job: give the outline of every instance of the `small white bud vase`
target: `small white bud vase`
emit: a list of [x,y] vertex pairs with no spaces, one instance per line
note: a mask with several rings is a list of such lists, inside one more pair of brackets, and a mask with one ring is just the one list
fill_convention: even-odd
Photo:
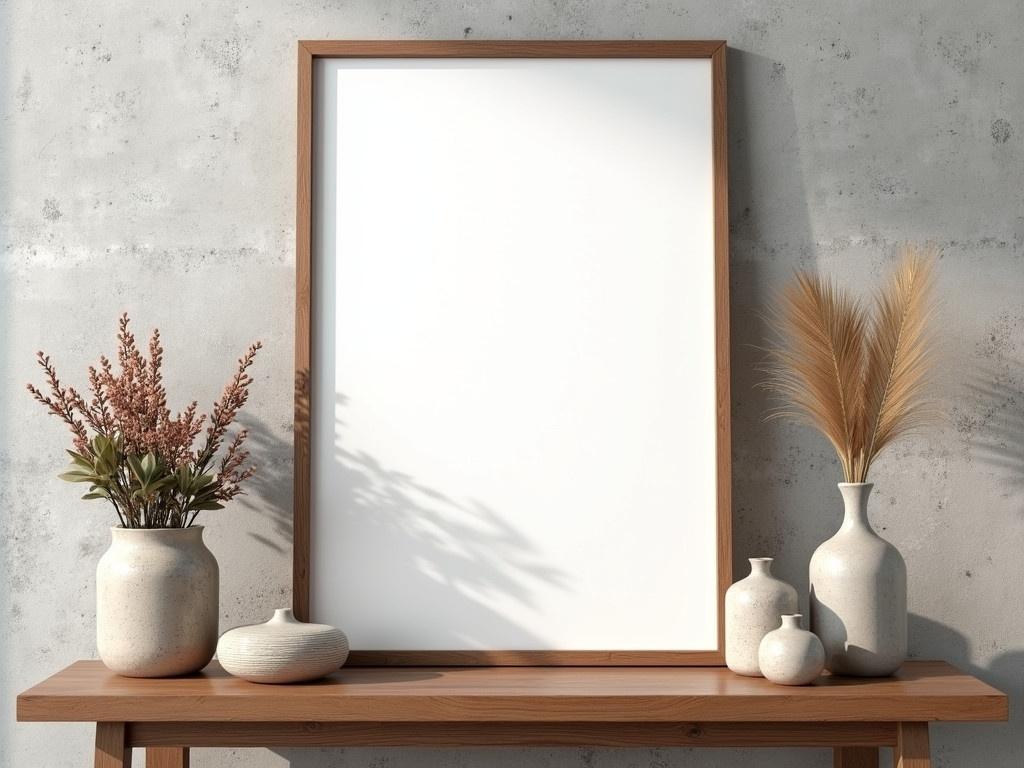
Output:
[[781,616],[781,627],[766,634],[759,645],[759,662],[763,675],[771,682],[782,685],[806,685],[816,679],[824,669],[825,653],[823,646],[818,637],[812,633],[801,628],[801,614],[792,614]]
[[738,674],[750,676],[761,676],[758,659],[758,651],[762,638],[769,632],[779,627],[781,614],[794,614],[798,609],[798,596],[794,587],[771,575],[772,558],[749,558],[751,574],[732,585],[725,595],[725,655],[728,668]]
[[905,660],[907,649],[907,574],[903,558],[894,546],[880,537],[871,527],[867,515],[868,499],[873,486],[869,483],[839,483],[845,504],[845,516],[839,531],[817,548],[810,561],[810,602],[811,628],[822,641],[826,654],[826,668],[837,674],[860,676],[887,676],[896,671]]
[[202,669],[212,659],[217,643],[219,611],[219,569],[215,559],[202,540],[203,526],[186,528],[146,529],[112,528],[112,543],[97,565],[97,645],[101,661],[114,672],[127,677],[162,677],[186,674]]
[[257,683],[279,684],[315,680],[339,669],[347,659],[349,652],[348,639],[342,631],[328,625],[304,623],[297,620],[290,609],[277,609],[271,619],[265,623],[240,627],[224,632],[217,646],[218,659],[225,670],[232,675]]

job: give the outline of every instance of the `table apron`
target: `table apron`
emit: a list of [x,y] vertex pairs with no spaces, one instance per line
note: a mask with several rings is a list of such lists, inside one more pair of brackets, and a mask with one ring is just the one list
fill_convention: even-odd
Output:
[[127,722],[126,741],[131,747],[308,747],[349,746],[422,746],[441,747],[482,746],[737,747],[791,747],[896,746],[898,724],[891,722],[688,722],[684,723],[592,722],[529,723],[517,722],[234,722]]

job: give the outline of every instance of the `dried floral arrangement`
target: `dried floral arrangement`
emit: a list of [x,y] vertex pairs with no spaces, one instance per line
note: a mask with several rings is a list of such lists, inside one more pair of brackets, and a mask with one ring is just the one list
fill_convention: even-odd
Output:
[[[123,314],[119,321],[117,357],[120,371],[116,373],[110,360],[102,355],[98,367],[89,366],[88,379],[91,396],[88,400],[72,387],[63,387],[49,356],[40,351],[36,357],[45,375],[49,396],[30,383],[27,388],[34,398],[67,424],[73,436],[72,466],[59,477],[70,482],[90,484],[84,499],[105,499],[113,505],[122,526],[129,528],[175,528],[192,526],[200,511],[221,509],[223,504],[243,492],[241,485],[255,473],[255,466],[245,466],[250,454],[243,448],[248,433],[241,428],[228,443],[228,434],[240,409],[246,404],[253,381],[248,371],[262,345],[254,342],[238,361],[238,368],[208,415],[198,413],[196,401],[172,418],[162,377],[163,351],[159,331],[154,329],[145,356],[129,329],[129,315]],[[204,438],[196,443],[205,426]]]
[[846,482],[866,482],[870,468],[878,454],[900,436],[930,421],[937,414],[929,392],[935,361],[935,334],[932,325],[936,307],[934,292],[934,266],[938,254],[932,247],[903,246],[899,267],[875,297],[872,313],[838,284],[808,272],[799,272],[767,316],[778,340],[768,351],[763,386],[780,397],[784,404],[769,416],[788,416],[817,428],[830,440],[838,455]]

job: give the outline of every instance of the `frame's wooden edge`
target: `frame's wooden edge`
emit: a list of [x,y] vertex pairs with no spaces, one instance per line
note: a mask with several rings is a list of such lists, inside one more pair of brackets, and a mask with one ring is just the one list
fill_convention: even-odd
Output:
[[312,288],[313,60],[318,57],[447,58],[711,58],[712,86],[715,259],[717,475],[718,649],[708,651],[353,651],[348,663],[356,665],[445,666],[483,665],[724,666],[724,596],[732,580],[731,413],[729,343],[728,154],[726,80],[725,68],[727,45],[725,40],[493,41],[453,40],[412,41],[340,40],[299,40],[298,45],[298,118],[296,264],[296,310],[293,553],[293,610],[299,620],[310,620],[310,563],[311,465],[310,432],[312,321]]
[[716,354],[717,487],[718,563],[718,646],[721,658],[718,664],[724,664],[725,631],[724,612],[725,594],[732,581],[732,487],[730,325],[728,163],[726,48],[724,43],[712,53],[712,88],[714,211]]
[[419,40],[393,41],[360,40],[299,40],[299,46],[314,57],[366,57],[397,58],[438,57],[457,58],[486,57],[545,58],[708,58],[725,46],[725,40],[592,40],[564,41],[542,40]]
[[297,119],[296,258],[294,420],[293,539],[293,611],[300,620],[309,621],[309,580],[311,477],[310,419],[312,324],[312,195],[313,57],[308,49],[300,42],[297,52]]
[[698,651],[636,651],[600,650],[588,651],[504,650],[496,651],[450,650],[416,651],[361,650],[355,649],[350,654],[345,666],[366,667],[393,666],[428,667],[453,666],[673,666],[722,666],[722,655],[718,650]]

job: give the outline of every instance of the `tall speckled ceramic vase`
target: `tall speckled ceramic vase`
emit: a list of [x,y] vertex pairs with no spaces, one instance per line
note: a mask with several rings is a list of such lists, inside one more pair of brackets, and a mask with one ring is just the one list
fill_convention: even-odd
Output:
[[759,647],[763,636],[780,627],[782,614],[795,614],[798,609],[798,597],[795,588],[771,575],[772,558],[749,558],[751,573],[747,577],[733,584],[725,595],[725,655],[728,668],[739,675],[761,676],[758,658]]
[[868,519],[868,499],[873,485],[869,483],[839,483],[845,505],[845,517],[839,531],[815,550],[810,563],[810,599],[811,629],[822,641],[826,654],[826,668],[837,674],[860,676],[887,676],[896,671],[905,660],[907,648],[907,579],[905,562],[897,549],[873,530]]
[[203,526],[187,528],[151,529],[112,528],[112,544],[100,560],[97,569],[97,641],[100,658],[115,673],[129,677],[164,677],[190,673],[202,669],[212,658],[217,645],[219,610],[219,569],[215,559],[202,540]]

